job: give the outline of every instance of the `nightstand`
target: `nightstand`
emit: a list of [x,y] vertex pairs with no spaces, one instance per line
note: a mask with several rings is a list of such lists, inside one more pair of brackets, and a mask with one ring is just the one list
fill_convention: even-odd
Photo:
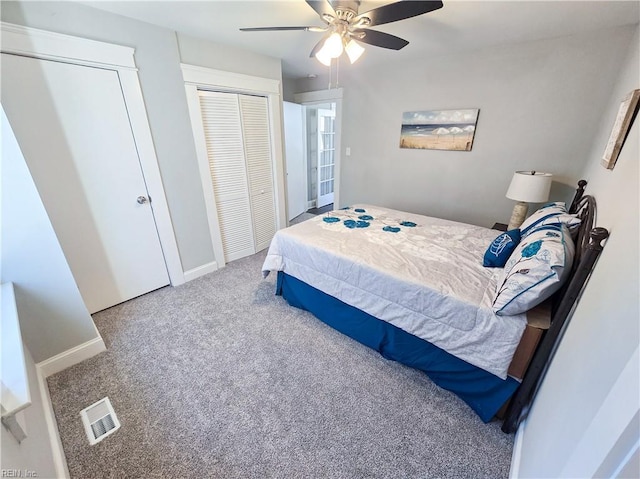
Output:
[[507,229],[508,225],[503,223],[495,223],[492,228],[493,229],[501,231],[507,231]]

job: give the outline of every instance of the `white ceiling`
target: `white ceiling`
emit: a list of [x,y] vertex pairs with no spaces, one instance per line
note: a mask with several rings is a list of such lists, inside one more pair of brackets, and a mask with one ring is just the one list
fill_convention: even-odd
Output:
[[[465,50],[475,49],[505,43],[513,43],[573,34],[586,31],[626,24],[638,23],[640,19],[640,1],[526,1],[520,0],[498,1],[458,1],[444,0],[444,8],[424,15],[374,28],[404,38],[411,43],[399,52],[368,46],[358,64],[371,65],[397,59],[408,61]],[[321,74],[327,69],[309,56],[311,50],[323,34],[299,31],[259,32],[239,32],[239,27],[274,26],[322,26],[317,13],[302,0],[261,0],[255,1],[233,0],[208,1],[83,1],[87,5],[168,28],[188,35],[238,47],[282,59],[283,75],[290,78],[300,78],[312,74]],[[363,0],[359,11],[363,12],[394,1]]]

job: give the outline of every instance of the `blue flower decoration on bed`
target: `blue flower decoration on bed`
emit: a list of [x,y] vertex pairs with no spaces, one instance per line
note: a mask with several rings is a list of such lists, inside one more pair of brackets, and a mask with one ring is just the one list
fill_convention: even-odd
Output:
[[417,226],[416,223],[409,221],[404,221],[399,224],[402,226],[409,227],[413,227]]
[[371,216],[369,215],[360,215],[358,218],[361,220],[369,221],[375,219]]
[[385,226],[384,228],[383,226],[383,231],[385,231],[395,233],[399,232],[401,230],[399,227]]
[[340,219],[336,217],[324,217],[323,220],[324,222],[329,223],[335,223],[340,221]]
[[352,208],[350,206],[346,206],[342,208],[339,209],[344,210],[348,210]]
[[353,210],[356,212],[361,213],[365,213],[366,211],[366,210],[361,208],[357,208]]
[[522,251],[522,257],[530,258],[531,257],[536,255],[540,249],[542,244],[542,240],[538,240],[526,246]]
[[370,226],[370,223],[366,221],[362,221],[362,220],[357,221],[350,219],[344,221],[344,225],[348,228],[352,229],[355,228],[365,228]]

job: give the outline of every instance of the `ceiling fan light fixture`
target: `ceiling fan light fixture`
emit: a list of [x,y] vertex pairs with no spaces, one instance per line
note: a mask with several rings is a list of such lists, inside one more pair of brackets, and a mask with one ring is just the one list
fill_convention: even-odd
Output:
[[329,55],[324,46],[323,47],[323,48],[318,51],[315,55],[316,59],[321,63],[326,66],[330,66],[331,64],[332,59]]
[[320,51],[324,50],[326,55],[327,55],[331,58],[338,58],[342,54],[344,50],[342,37],[338,32],[333,32],[325,42],[323,47]]
[[346,44],[345,51],[349,58],[351,64],[355,63],[360,57],[364,53],[365,49],[352,39]]

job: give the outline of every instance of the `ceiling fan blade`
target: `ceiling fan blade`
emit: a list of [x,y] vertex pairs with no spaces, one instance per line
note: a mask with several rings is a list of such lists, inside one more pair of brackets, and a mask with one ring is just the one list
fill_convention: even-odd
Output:
[[[360,29],[353,32],[357,35],[353,37],[356,41],[388,49],[399,50],[409,44],[409,42],[403,39],[387,33],[368,29]],[[364,33],[364,37],[360,38],[360,33]]]
[[335,17],[337,16],[335,11],[331,4],[330,4],[328,0],[306,0],[306,3],[318,13],[322,19],[325,14]]
[[358,15],[353,19],[352,24],[363,18],[369,18],[371,22],[369,26],[379,25],[393,22],[424,14],[438,9],[443,7],[443,2],[438,0],[416,1],[413,0],[409,1],[405,0],[385,5],[371,10]]
[[289,26],[285,27],[260,27],[240,28],[239,31],[325,31],[327,28],[323,28],[308,26]]
[[319,50],[323,47],[324,43],[328,37],[330,35],[326,35],[315,45],[310,54],[310,57],[314,57]]

